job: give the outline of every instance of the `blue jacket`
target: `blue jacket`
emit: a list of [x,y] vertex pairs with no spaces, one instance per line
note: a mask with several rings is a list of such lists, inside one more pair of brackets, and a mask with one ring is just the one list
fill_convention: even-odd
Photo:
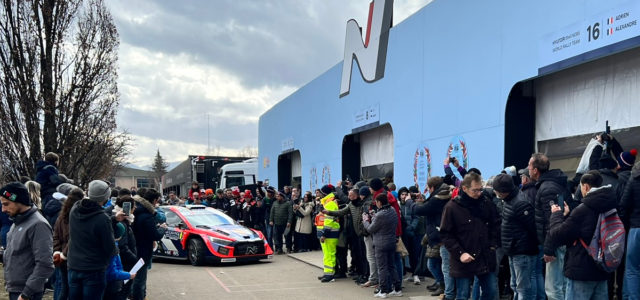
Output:
[[130,273],[128,272],[123,271],[123,266],[122,268],[121,260],[119,255],[114,255],[111,260],[106,272],[106,278],[107,282],[115,281],[124,280],[130,279]]

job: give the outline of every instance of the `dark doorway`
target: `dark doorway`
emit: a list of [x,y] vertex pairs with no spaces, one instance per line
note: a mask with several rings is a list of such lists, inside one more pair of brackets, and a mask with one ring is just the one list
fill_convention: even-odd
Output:
[[505,113],[504,167],[514,165],[518,169],[526,167],[531,156],[535,149],[535,121],[536,101],[534,93],[534,80],[524,82],[520,82],[513,86],[508,98]]
[[285,186],[300,187],[302,181],[301,170],[301,156],[299,150],[292,151],[282,154],[278,157],[278,188],[281,189]]
[[350,179],[353,183],[360,181],[361,169],[360,147],[360,143],[359,134],[354,134],[345,136],[343,140],[342,153],[342,175],[341,179]]

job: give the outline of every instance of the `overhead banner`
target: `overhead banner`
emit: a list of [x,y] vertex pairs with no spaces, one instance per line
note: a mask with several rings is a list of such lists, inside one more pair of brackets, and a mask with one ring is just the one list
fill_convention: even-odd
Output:
[[638,23],[640,16],[640,2],[632,1],[586,19],[545,35],[539,43],[539,56],[540,62],[539,75],[547,74],[562,69],[617,52],[623,51],[640,45],[640,27]]

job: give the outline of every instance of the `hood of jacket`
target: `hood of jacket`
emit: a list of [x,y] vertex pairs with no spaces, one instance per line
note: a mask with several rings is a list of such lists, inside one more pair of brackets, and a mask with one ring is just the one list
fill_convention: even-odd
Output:
[[155,215],[155,209],[154,205],[149,202],[149,201],[138,195],[135,195],[133,198],[136,203],[137,207],[144,207],[147,211],[153,215],[154,213]]
[[592,188],[582,200],[584,204],[593,210],[599,213],[602,213],[617,207],[616,194],[614,190],[610,185],[600,187],[596,188]]
[[559,169],[552,169],[541,175],[537,182],[536,181],[536,186],[539,188],[542,183],[546,181],[550,181],[558,183],[559,185],[563,187],[567,185],[568,177]]
[[452,187],[444,183],[441,186],[436,189],[430,198],[433,197],[442,200],[449,200],[451,197]]
[[83,220],[92,218],[96,215],[103,214],[105,213],[103,208],[97,202],[89,200],[88,197],[77,202],[71,212],[71,217],[79,219],[83,219]]
[[51,165],[56,166],[52,164],[52,163],[44,161],[45,160],[41,160],[36,163],[36,167],[37,171],[41,171],[43,169],[47,166]]

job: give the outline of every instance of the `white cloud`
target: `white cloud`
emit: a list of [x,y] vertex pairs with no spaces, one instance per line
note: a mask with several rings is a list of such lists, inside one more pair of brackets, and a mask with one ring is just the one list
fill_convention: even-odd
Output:
[[[190,154],[206,154],[208,138],[213,148],[220,146],[222,155],[232,155],[245,146],[257,147],[257,123],[259,116],[278,102],[341,60],[346,20],[353,18],[365,27],[370,0],[347,1],[337,0],[313,1],[219,1],[197,0],[186,2],[140,0],[136,1],[115,0],[108,2],[121,35],[119,81],[121,104],[117,122],[120,129],[127,129],[135,140],[131,162],[144,165],[151,161],[157,148],[168,161],[182,161]],[[394,24],[398,23],[430,2],[430,0],[395,1]],[[206,113],[211,117],[208,125]],[[208,128],[212,134],[207,137]]]

